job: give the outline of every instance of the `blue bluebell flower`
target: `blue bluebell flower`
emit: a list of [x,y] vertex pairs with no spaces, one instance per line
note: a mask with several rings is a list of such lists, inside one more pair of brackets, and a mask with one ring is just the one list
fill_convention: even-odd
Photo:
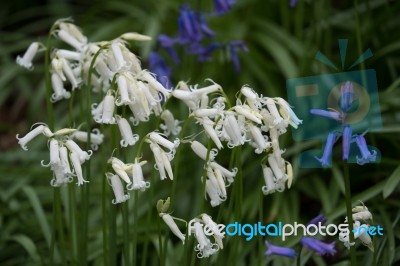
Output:
[[282,247],[274,245],[267,241],[265,241],[265,245],[266,245],[268,249],[267,250],[264,254],[265,256],[276,255],[283,256],[287,257],[292,258],[296,257],[296,251],[290,248]]
[[360,151],[362,157],[356,156],[357,162],[357,164],[362,165],[366,163],[373,162],[375,162],[377,153],[374,149],[372,152],[372,154],[369,150],[365,139],[363,135],[358,135],[360,136],[356,136],[355,139],[357,145]]
[[172,72],[171,68],[168,66],[164,59],[159,54],[155,52],[151,52],[149,58],[149,68],[152,73],[156,74],[157,78],[157,79],[163,86],[167,88],[172,86],[170,79]]
[[176,44],[179,44],[179,38],[173,38],[163,34],[159,34],[161,35],[158,35],[157,40],[158,44],[167,51],[168,54],[176,65],[180,63],[180,60],[178,56],[174,47]]
[[321,164],[323,166],[330,166],[331,162],[331,157],[334,144],[336,140],[336,136],[334,132],[330,132],[328,135],[324,150],[323,155],[321,158],[315,157]]
[[311,109],[310,112],[311,114],[320,116],[332,119],[338,121],[342,121],[343,119],[344,118],[342,113],[335,111],[328,111],[320,109]]
[[330,243],[326,243],[319,240],[315,238],[311,237],[302,237],[301,240],[302,245],[312,250],[320,255],[327,255],[325,254],[333,255],[337,252],[336,251],[334,247],[335,246],[335,242]]
[[245,52],[248,52],[248,48],[247,47],[243,41],[232,41],[227,43],[227,48],[228,46],[230,56],[233,63],[235,72],[238,73],[240,70],[240,64],[237,52],[238,48],[239,49]]
[[216,12],[218,15],[222,15],[230,11],[232,7],[235,2],[235,0],[214,0],[214,8]]
[[323,214],[321,214],[317,216],[316,217],[309,221],[307,225],[314,224],[314,225],[318,225],[320,222],[322,226],[323,225],[326,223],[327,219]]
[[215,50],[221,46],[220,44],[216,43],[211,43],[210,45],[206,46],[204,46],[200,43],[194,43],[190,45],[189,44],[188,50],[187,48],[188,53],[197,55],[198,57],[199,62],[211,61],[211,55]]
[[343,112],[348,113],[351,108],[353,103],[355,99],[355,94],[352,82],[348,81],[341,87],[341,92],[340,107]]
[[186,43],[200,42],[203,38],[203,33],[210,37],[212,37],[216,34],[209,28],[202,14],[194,12],[187,3],[180,6],[180,14],[178,18],[179,37],[181,42]]
[[297,2],[297,0],[290,0],[290,7],[294,8],[296,6]]
[[352,132],[352,128],[348,125],[346,124],[344,127],[343,131],[342,144],[342,159],[346,162],[349,158],[351,142]]

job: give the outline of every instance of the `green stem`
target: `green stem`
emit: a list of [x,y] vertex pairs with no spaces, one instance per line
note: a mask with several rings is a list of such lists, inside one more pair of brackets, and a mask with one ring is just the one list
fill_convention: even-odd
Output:
[[[53,24],[48,34],[47,41],[46,40],[45,61],[44,65],[45,71],[45,80],[46,96],[47,96],[46,100],[46,104],[48,119],[47,123],[50,130],[54,132],[54,113],[53,106],[50,100],[52,93],[52,87],[50,77],[50,55],[51,39],[51,35],[57,25]],[[56,250],[56,236],[57,226],[56,222],[58,218],[57,215],[57,211],[59,207],[57,205],[61,204],[60,194],[58,189],[54,189],[53,194],[54,199],[53,200],[53,227],[50,248],[51,252],[50,259],[50,263],[54,265],[54,257]],[[61,229],[60,232],[62,232],[62,227],[59,224],[58,228]],[[63,249],[61,253],[64,253]]]
[[160,219],[157,219],[158,238],[159,248],[159,265],[162,266],[164,265],[163,254],[162,238],[161,235],[162,237],[161,230]]
[[123,235],[124,249],[124,253],[123,251],[124,257],[125,265],[130,265],[129,248],[129,230],[128,207],[129,201],[124,202],[126,203],[121,204],[121,208],[123,225]]
[[297,257],[297,266],[301,266],[301,255],[303,247],[304,246],[301,246]]
[[[347,218],[349,226],[349,239],[350,243],[354,243],[354,235],[352,231],[353,229],[352,208],[351,192],[350,185],[349,173],[349,169],[347,161],[345,161],[344,168],[345,194],[346,204]],[[351,264],[352,266],[356,266],[357,265],[356,260],[355,248],[354,246],[350,246],[350,250]]]
[[136,189],[134,192],[134,219],[133,228],[135,228],[135,229],[133,233],[133,263],[132,265],[136,266],[137,257],[136,259],[137,253],[137,232],[136,228],[138,228],[138,192]]
[[[172,182],[172,188],[170,200],[171,202],[171,207],[173,204],[175,199],[176,189],[177,179],[179,171],[178,171],[180,164],[181,153],[182,147],[180,147],[177,151],[175,161],[174,169],[173,174],[174,172],[174,178]],[[180,133],[180,137],[178,137],[182,140],[189,124],[192,118],[190,115],[185,121],[183,125],[182,129]]]

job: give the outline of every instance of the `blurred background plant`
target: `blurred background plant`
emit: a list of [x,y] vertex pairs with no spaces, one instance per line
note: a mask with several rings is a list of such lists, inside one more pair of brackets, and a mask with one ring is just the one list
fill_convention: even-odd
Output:
[[[39,161],[48,157],[45,140],[36,140],[30,144],[29,152],[22,151],[15,140],[15,134],[27,132],[33,123],[47,120],[43,59],[38,55],[34,71],[28,72],[15,63],[16,56],[23,53],[32,41],[45,42],[50,26],[59,18],[72,17],[91,41],[112,39],[125,32],[134,31],[154,37],[151,43],[132,44],[131,50],[141,57],[143,68],[149,67],[148,57],[157,47],[156,41],[159,34],[176,35],[178,27],[177,20],[182,1],[10,1],[2,3],[0,22],[1,35],[0,48],[0,255],[0,265],[38,265],[55,264],[68,265],[93,264],[122,265],[126,249],[137,265],[219,265],[223,263],[231,265],[295,265],[296,260],[274,256],[265,257],[264,238],[258,237],[251,241],[228,239],[224,241],[224,249],[208,259],[198,260],[193,252],[193,240],[188,251],[165,227],[158,224],[159,219],[155,206],[158,199],[164,199],[171,194],[171,183],[153,182],[149,192],[139,194],[138,201],[128,203],[128,212],[131,220],[130,237],[136,236],[135,247],[123,247],[122,207],[111,205],[111,190],[107,188],[106,211],[102,213],[103,195],[101,184],[104,178],[104,161],[108,159],[112,151],[109,146],[99,151],[97,160],[92,161],[91,195],[86,206],[82,207],[81,188],[61,189],[62,209],[53,209],[53,188],[48,185],[52,174],[40,166]],[[199,64],[196,57],[185,55],[183,50],[176,49],[182,61],[177,66],[164,54],[167,64],[174,67],[171,78],[172,85],[181,80],[204,84],[204,79],[210,78],[219,83],[232,100],[242,85],[247,84],[265,96],[286,98],[285,81],[289,78],[331,73],[330,69],[313,59],[319,49],[334,62],[341,62],[336,40],[349,39],[348,60],[353,61],[368,47],[375,53],[362,67],[376,69],[384,129],[367,134],[367,141],[382,151],[382,163],[350,168],[353,204],[362,199],[374,216],[374,223],[384,226],[384,236],[375,238],[375,254],[359,243],[356,248],[359,265],[396,265],[400,260],[399,230],[400,202],[398,185],[400,180],[399,139],[400,103],[400,38],[398,38],[400,2],[386,0],[356,1],[319,1],[299,0],[293,9],[288,1],[238,0],[230,11],[221,16],[206,16],[207,23],[214,33],[216,42],[243,40],[248,49],[248,53],[239,53],[240,73],[235,72],[229,53],[223,50],[211,55],[211,60]],[[298,222],[304,223],[320,213],[326,214],[329,222],[340,223],[345,215],[343,168],[340,161],[335,161],[332,169],[298,169],[297,164],[298,155],[302,150],[320,146],[320,142],[293,143],[288,133],[281,147],[286,148],[285,159],[293,163],[295,179],[291,189],[264,197],[261,190],[263,180],[260,166],[251,147],[242,150],[243,194],[237,195],[234,183],[227,201],[215,208],[210,207],[200,194],[202,162],[190,160],[191,156],[180,156],[179,183],[171,208],[175,216],[189,219],[200,214],[202,203],[217,223],[228,223],[236,220],[243,223]],[[305,249],[301,251],[301,265],[347,265],[349,258],[347,250],[337,241],[335,255],[321,257]],[[56,128],[65,127],[68,123],[68,101],[55,103]],[[192,8],[208,14],[214,12],[213,1],[189,1]],[[268,238],[274,244],[293,248],[299,252],[299,237],[293,237],[285,242]],[[78,220],[84,223],[86,214],[88,228],[86,236],[80,236]],[[145,169],[145,176],[155,179],[157,174],[151,167]],[[76,202],[68,202],[68,193],[77,193]],[[158,238],[160,229],[165,250],[161,252]],[[155,122],[151,121],[142,127],[147,133]],[[333,157],[340,158],[341,147],[334,149]],[[138,206],[136,220],[132,216],[134,204]],[[175,113],[186,112],[185,108],[176,106]],[[189,147],[182,146],[182,154],[189,153]]]

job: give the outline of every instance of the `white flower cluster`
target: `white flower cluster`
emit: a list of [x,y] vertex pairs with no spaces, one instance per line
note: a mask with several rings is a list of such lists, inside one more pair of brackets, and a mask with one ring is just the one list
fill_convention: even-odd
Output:
[[116,174],[110,173],[106,173],[106,176],[113,190],[115,197],[112,201],[113,204],[116,204],[124,202],[130,198],[129,194],[124,194],[124,191],[121,179],[127,183],[127,190],[138,190],[143,191],[150,187],[150,182],[144,180],[142,168],[148,161],[144,161],[140,162],[138,158],[136,158],[134,163],[126,164],[122,161],[115,157],[113,157],[108,160]]
[[[191,114],[204,129],[204,131],[217,147],[209,152],[209,157],[206,163],[207,174],[206,183],[206,191],[213,207],[218,205],[227,198],[225,187],[231,184],[237,172],[235,167],[231,172],[214,161],[218,149],[223,149],[225,141],[228,148],[232,148],[249,143],[255,148],[255,153],[259,154],[271,152],[266,157],[267,164],[262,164],[263,172],[266,185],[261,189],[265,195],[278,191],[283,192],[286,183],[291,186],[293,175],[291,164],[282,158],[283,151],[279,145],[279,136],[285,133],[289,124],[295,128],[302,122],[294,113],[287,102],[281,98],[270,98],[259,95],[246,85],[241,88],[240,93],[244,98],[243,102],[239,97],[236,101],[236,105],[226,110],[227,99],[220,95],[210,100],[210,94],[223,92],[221,86],[209,80],[213,84],[203,88],[192,87],[181,81],[171,94],[182,101],[189,107]],[[191,148],[201,159],[206,160],[208,150],[200,142],[192,141]]]
[[[189,221],[189,226],[188,230],[189,236],[193,234],[198,243],[195,247],[195,251],[197,251],[197,258],[206,258],[216,253],[219,249],[223,249],[223,244],[222,239],[224,238],[224,234],[210,216],[204,213]],[[184,243],[186,238],[175,222],[175,220],[183,222],[187,225],[187,221],[174,217],[167,213],[170,203],[170,198],[167,198],[167,200],[159,200],[157,204],[157,208],[159,215],[170,229],[172,233],[180,239]],[[215,241],[213,244],[210,239],[205,235],[205,230],[209,230],[211,234]]]
[[[39,124],[23,137],[19,139],[19,135],[16,136],[20,145],[24,150],[28,150],[26,146],[28,143],[39,135],[42,134],[48,138],[50,157],[49,163],[45,164],[43,160],[40,164],[44,167],[49,167],[53,172],[53,178],[51,181],[51,185],[55,187],[72,182],[74,176],[76,176],[78,185],[81,185],[89,181],[84,179],[81,165],[87,160],[89,160],[92,154],[92,150],[83,151],[73,139],[74,138],[87,142],[88,133],[74,129],[64,128],[53,133],[45,124]],[[96,147],[103,141],[103,134],[102,136],[97,129],[92,133],[91,143],[92,147]]]
[[[368,220],[372,221],[372,214],[365,205],[361,202],[363,206],[357,206],[352,209],[353,215],[352,213],[353,223],[353,231],[354,239],[360,239],[362,243],[366,246],[371,250],[374,251],[372,239],[368,233],[368,230],[370,226],[366,221]],[[350,243],[350,233],[348,229],[347,232],[341,232],[339,235],[339,240],[349,249],[355,242]],[[346,216],[345,223],[348,223]]]

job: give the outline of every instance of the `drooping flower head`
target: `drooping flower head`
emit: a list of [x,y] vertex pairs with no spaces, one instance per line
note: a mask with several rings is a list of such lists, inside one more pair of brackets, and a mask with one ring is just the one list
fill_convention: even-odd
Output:
[[213,1],[214,5],[214,8],[217,14],[218,15],[220,16],[230,11],[235,2],[235,0],[215,0]]
[[266,241],[265,240],[265,245],[266,245],[268,249],[267,250],[264,254],[265,256],[276,255],[292,258],[296,257],[296,253],[294,249],[284,247],[273,245],[270,242]]
[[180,14],[178,19],[179,37],[181,42],[186,43],[200,42],[203,38],[203,34],[211,37],[215,35],[213,31],[209,28],[202,14],[194,12],[188,4],[182,4],[180,8]]

